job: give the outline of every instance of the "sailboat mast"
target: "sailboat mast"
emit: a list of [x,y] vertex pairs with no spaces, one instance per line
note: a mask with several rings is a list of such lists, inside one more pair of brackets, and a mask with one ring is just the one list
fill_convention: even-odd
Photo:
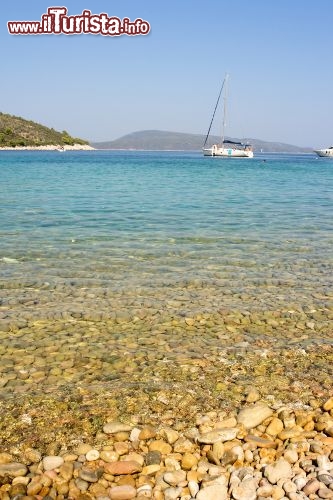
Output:
[[204,147],[206,146],[207,140],[208,140],[211,129],[218,106],[221,96],[224,87],[225,81],[224,79],[223,82],[219,92],[217,100],[212,117],[208,130],[203,146]]
[[225,137],[226,118],[227,116],[227,96],[228,84],[229,74],[227,73],[225,77],[224,83],[224,87],[223,106],[223,114],[222,133],[222,146],[221,144],[222,148],[224,143]]

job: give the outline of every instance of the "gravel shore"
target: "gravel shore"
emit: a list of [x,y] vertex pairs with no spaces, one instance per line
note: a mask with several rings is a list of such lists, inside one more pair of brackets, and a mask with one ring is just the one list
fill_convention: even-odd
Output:
[[[114,276],[122,286],[105,288],[101,279],[50,280],[43,277],[22,279],[19,268],[16,279],[3,277],[0,308],[0,500],[76,499],[119,500],[151,498],[157,500],[201,500],[302,499],[333,498],[333,400],[332,297],[328,286],[295,288],[275,282],[241,287],[222,287],[220,282],[182,281],[172,286],[131,286]],[[2,261],[16,267],[17,261],[8,259]]]
[[[176,411],[171,411],[161,417],[159,424],[144,424],[137,414],[124,421],[108,419],[90,436],[84,436],[69,446],[56,440],[49,442],[43,454],[38,448],[27,445],[21,448],[13,446],[0,453],[0,499],[5,500],[55,499],[142,500],[149,498],[159,500],[222,500],[226,499],[245,500],[268,499],[281,500],[333,499],[333,396],[323,403],[313,397],[309,406],[270,405],[260,400],[260,393],[253,387],[247,391],[245,404],[237,411],[211,411],[205,414],[196,414],[193,425],[186,427],[178,420]],[[21,415],[25,420],[26,430],[33,428],[34,415]],[[56,423],[59,427],[66,425],[66,417]]]
[[[280,312],[242,314],[238,311],[222,310],[217,314],[175,315],[172,320],[162,312],[149,308],[118,313],[112,318],[88,320],[71,309],[59,319],[29,319],[25,314],[33,305],[15,300],[15,306],[7,303],[2,306],[0,377],[2,404],[0,410],[0,498],[5,500],[56,499],[110,499],[201,500],[302,499],[333,498],[333,406],[332,381],[333,351],[330,340],[330,309]],[[15,309],[21,311],[16,320],[9,313]]]

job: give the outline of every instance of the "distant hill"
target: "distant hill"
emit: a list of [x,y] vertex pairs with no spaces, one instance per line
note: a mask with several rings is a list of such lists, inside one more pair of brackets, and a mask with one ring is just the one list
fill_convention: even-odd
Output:
[[80,145],[88,144],[88,141],[71,137],[66,131],[60,132],[53,129],[23,118],[3,113],[0,112],[0,147],[40,146],[49,145],[67,145],[82,144]]
[[[97,149],[113,149],[156,150],[201,150],[205,139],[205,135],[152,130],[145,130],[132,133],[112,141],[100,142],[91,143]],[[306,153],[313,151],[309,148],[304,148],[284,143],[263,141],[256,139],[244,138],[240,139],[227,137],[229,139],[246,143],[247,142],[253,145],[255,151],[274,152],[299,153]],[[211,136],[208,144],[218,143],[220,138],[216,136]]]

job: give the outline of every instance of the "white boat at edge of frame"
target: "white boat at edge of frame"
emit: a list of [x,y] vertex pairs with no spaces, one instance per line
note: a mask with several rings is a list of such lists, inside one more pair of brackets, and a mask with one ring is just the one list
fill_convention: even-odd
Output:
[[[227,93],[227,86],[229,75],[226,74],[221,88],[218,97],[205,141],[202,151],[204,156],[232,158],[253,158],[253,150],[251,145],[225,139],[226,115]],[[223,121],[221,143],[219,144],[214,144],[210,147],[206,147],[215,115],[220,99],[223,89],[224,91]]]
[[333,158],[333,146],[330,147],[330,148],[315,150],[314,151],[318,156],[323,157],[328,157]]

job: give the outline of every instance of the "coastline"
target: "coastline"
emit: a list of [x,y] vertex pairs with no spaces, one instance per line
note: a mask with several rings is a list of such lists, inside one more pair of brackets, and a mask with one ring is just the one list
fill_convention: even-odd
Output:
[[[0,334],[2,348],[2,375],[0,379],[3,397],[0,413],[0,490],[2,500],[11,500],[18,493],[40,500],[47,496],[59,500],[123,500],[151,498],[157,500],[245,500],[263,498],[298,500],[332,499],[333,469],[333,395],[328,369],[333,360],[328,321],[333,312],[328,309],[321,310],[321,328],[312,342],[313,324],[303,319],[310,326],[297,335],[292,325],[301,323],[299,317],[278,326],[281,318],[258,313],[256,322],[265,324],[261,335],[253,338],[242,331],[238,311],[220,310],[219,315],[204,314],[193,317],[163,318],[163,310],[120,308],[113,319],[99,318],[101,308],[89,319],[84,320],[73,306],[59,318],[25,320],[4,322]],[[220,337],[215,348],[197,344],[200,338]],[[178,348],[177,336],[194,345],[191,353]],[[165,352],[164,358],[157,354],[162,345]],[[173,339],[173,346],[164,344],[167,338]]]
[[[10,500],[20,494],[24,498],[41,500],[45,498],[83,500],[144,500],[148,498],[158,500],[254,500],[259,498],[299,500],[332,499],[333,469],[333,398],[323,394],[309,399],[306,404],[299,401],[286,403],[262,392],[254,385],[243,390],[239,387],[238,400],[221,407],[211,406],[212,394],[206,393],[195,382],[188,385],[175,384],[169,391],[140,390],[133,379],[131,387],[121,389],[116,380],[113,388],[96,390],[82,388],[74,397],[65,390],[56,397],[53,393],[37,397],[31,396],[3,401],[1,437],[11,436],[11,445],[4,439],[0,451],[0,494],[2,500]],[[202,402],[200,410],[192,413],[195,392]],[[295,378],[292,393],[302,386],[301,378]],[[118,404],[120,395],[123,399],[123,409]],[[205,411],[204,398],[209,409]]]
[[1,150],[16,151],[59,151],[57,150],[66,151],[77,151],[82,150],[86,151],[95,150],[92,146],[84,144],[85,145],[77,144],[72,145],[63,145],[65,146],[58,145],[28,146],[6,147],[0,147],[0,152]]

